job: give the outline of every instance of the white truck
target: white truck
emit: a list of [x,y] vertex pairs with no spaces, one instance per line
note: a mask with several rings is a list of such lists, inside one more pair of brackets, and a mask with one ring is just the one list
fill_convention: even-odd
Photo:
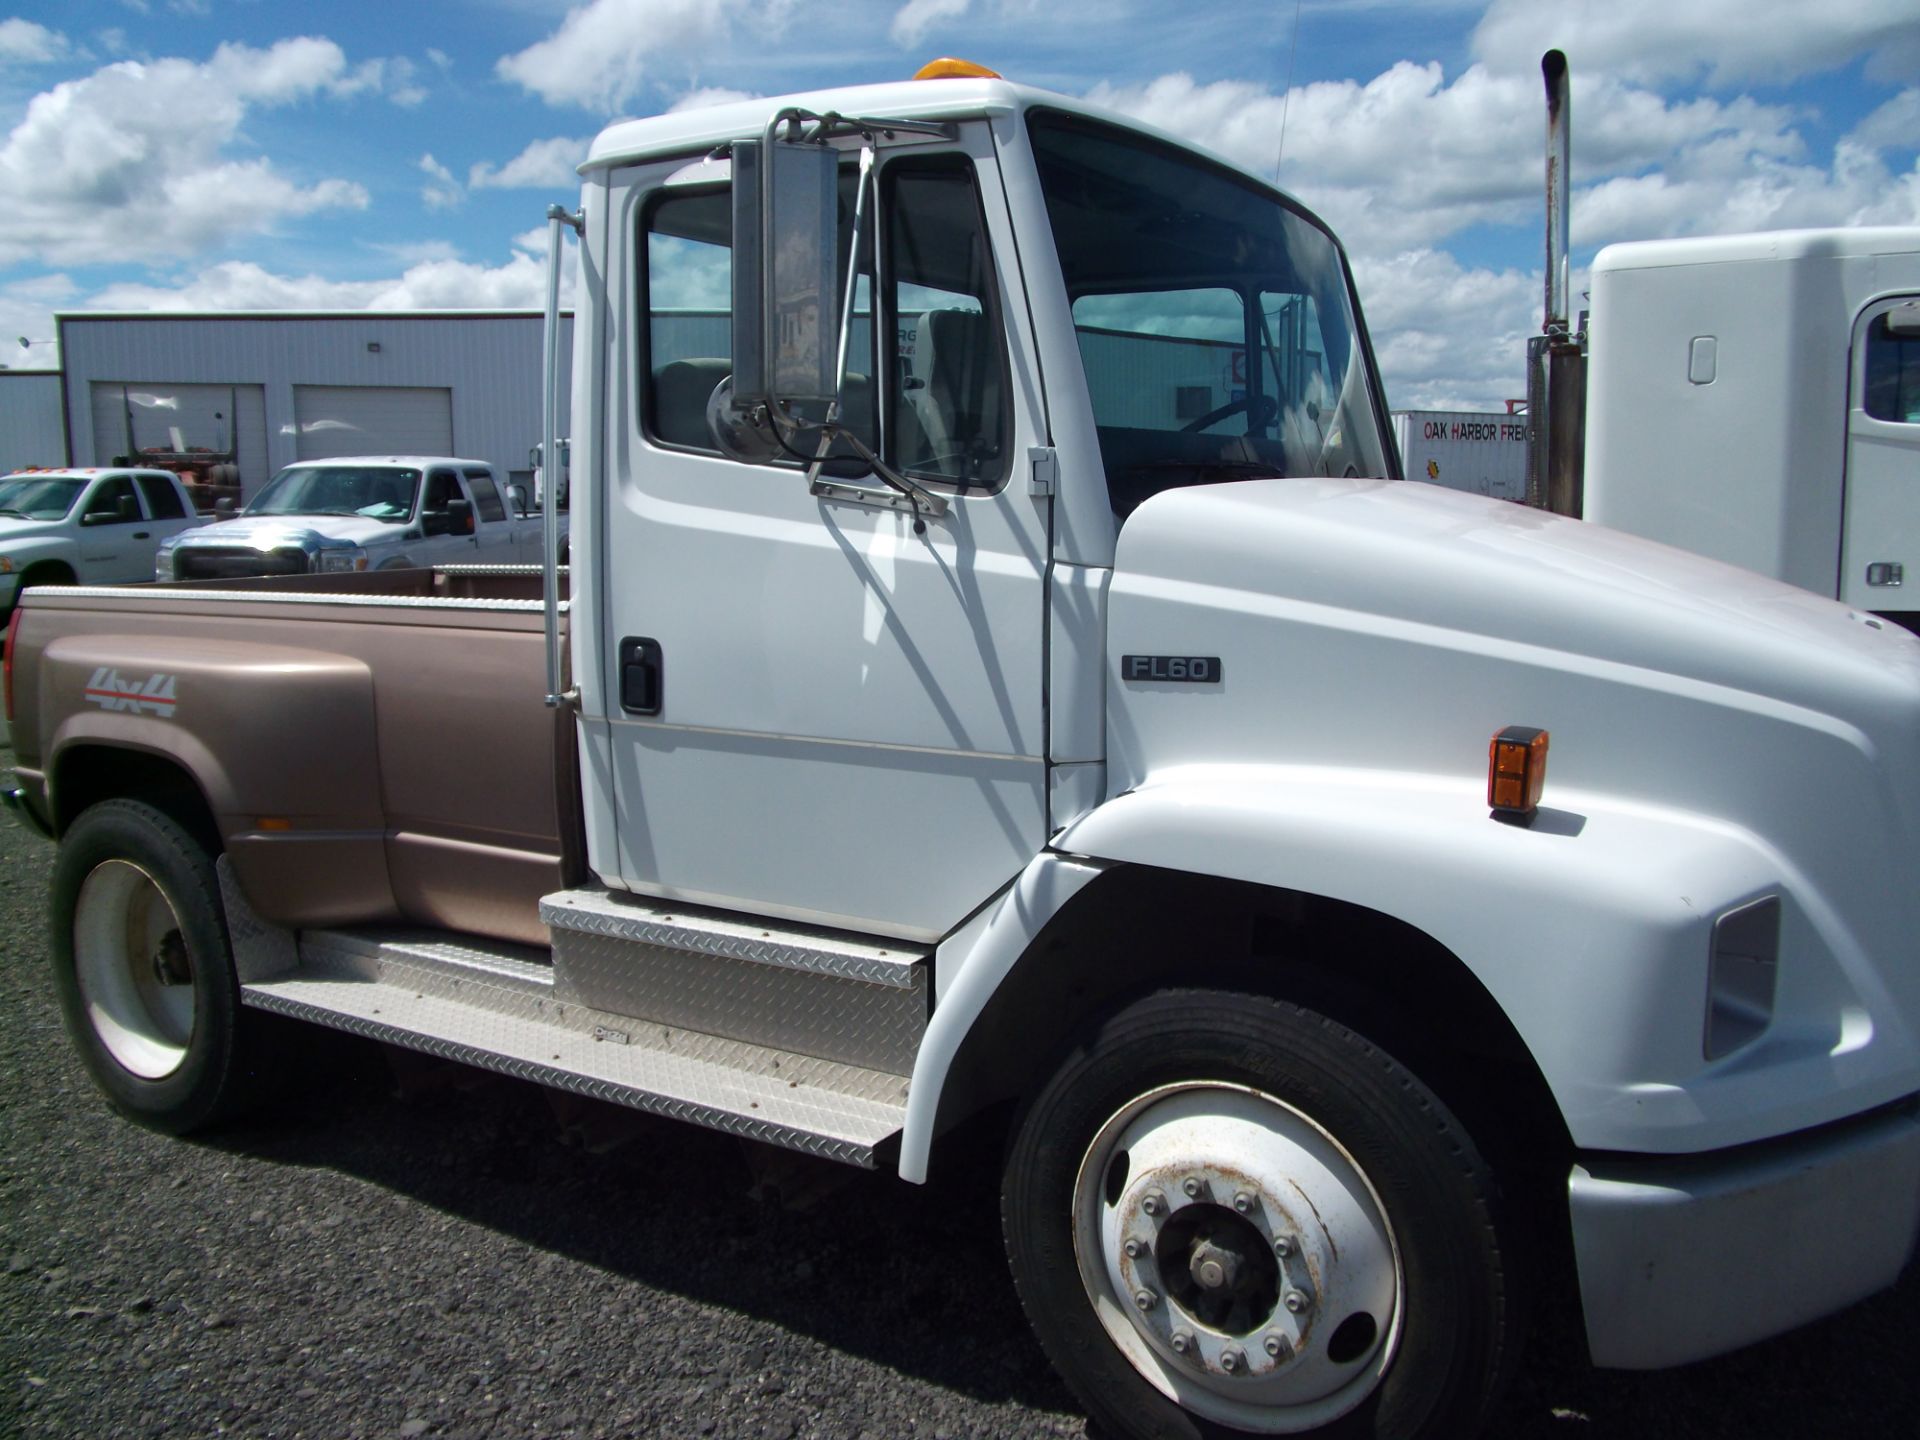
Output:
[[1565,58],[1551,51],[1542,64],[1548,95],[1548,297],[1533,373],[1546,381],[1542,352],[1554,351],[1560,386],[1534,385],[1533,502],[1757,571],[1920,630],[1920,606],[1905,578],[1920,586],[1920,226],[1829,228],[1620,243],[1602,248],[1592,265],[1589,309],[1577,319],[1568,313],[1566,248],[1568,116]]
[[433,456],[353,456],[296,463],[280,471],[238,515],[169,539],[156,554],[151,572],[157,581],[377,570],[466,563],[534,563],[540,556],[541,525],[528,511],[528,497],[516,486],[501,487],[491,466],[481,461]]
[[[577,226],[571,599],[561,604],[552,524],[541,575],[411,571],[30,594],[7,645],[17,811],[56,837],[53,976],[74,1043],[102,1090],[127,1114],[172,1130],[209,1124],[259,1092],[276,1018],[330,1025],[926,1183],[960,1119],[1011,1114],[1001,1204],[1013,1277],[1045,1348],[1107,1433],[1144,1439],[1290,1434],[1461,1439],[1476,1433],[1566,1248],[1596,1363],[1671,1366],[1783,1332],[1892,1283],[1920,1222],[1920,638],[1797,588],[1583,522],[1398,479],[1385,408],[1345,256],[1323,224],[1264,180],[1092,106],[978,73],[679,112],[606,129],[582,165]],[[1234,311],[1254,366],[1227,411],[1148,425],[1090,390],[1085,347],[1161,344],[1169,320]],[[728,353],[680,354],[659,342],[654,307],[729,269],[735,298]]]
[[0,617],[11,612],[20,591],[32,585],[118,583],[150,579],[157,550],[178,536],[203,523],[176,477],[166,471],[123,467],[92,467],[77,469],[36,469],[0,476]]
[[1585,517],[1768,574],[1863,609],[1920,624],[1920,457],[1920,227],[1796,231],[1619,244],[1603,248],[1592,267],[1585,461]]

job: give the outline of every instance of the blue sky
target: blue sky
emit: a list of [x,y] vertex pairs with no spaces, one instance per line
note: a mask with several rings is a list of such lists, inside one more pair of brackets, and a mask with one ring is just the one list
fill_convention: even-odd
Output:
[[[1537,323],[1540,291],[1541,49],[1561,45],[1574,67],[1575,261],[1613,240],[1821,224],[1920,224],[1920,4],[1908,0],[1304,0],[1294,3],[1055,0],[596,0],[335,0],[321,7],[266,0],[56,0],[0,14],[0,336],[52,337],[55,310],[537,306],[541,271],[533,237],[547,202],[570,194],[572,164],[606,120],[707,100],[903,77],[935,54],[964,54],[1025,82],[1096,98],[1279,177],[1331,222],[1349,246],[1394,407],[1491,407],[1521,390],[1521,338]],[[0,357],[17,366],[50,364],[52,347],[7,344]]]

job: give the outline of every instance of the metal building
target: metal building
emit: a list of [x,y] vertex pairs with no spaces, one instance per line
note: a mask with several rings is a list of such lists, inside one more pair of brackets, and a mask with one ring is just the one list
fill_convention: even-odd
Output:
[[59,466],[67,462],[62,396],[61,373],[49,370],[12,370],[0,368],[0,473],[31,466]]
[[[529,453],[540,437],[542,318],[538,312],[356,312],[237,312],[215,314],[73,313],[56,317],[63,365],[66,443],[73,465],[109,464],[118,458],[209,470],[226,464],[247,498],[281,468],[298,460],[371,453],[448,454],[489,461],[501,475],[531,482]],[[560,345],[563,367],[571,364],[571,317],[566,317]]]

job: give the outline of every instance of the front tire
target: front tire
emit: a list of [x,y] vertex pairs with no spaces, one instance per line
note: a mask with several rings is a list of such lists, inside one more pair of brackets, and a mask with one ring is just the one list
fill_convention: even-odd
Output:
[[181,826],[155,808],[129,800],[112,800],[90,807],[65,831],[53,871],[51,943],[55,988],[68,1032],[91,1077],[116,1108],[134,1120],[171,1133],[186,1133],[230,1118],[268,1087],[251,1016],[244,1016],[212,858]]
[[1003,1188],[1003,1223],[1016,1286],[1045,1349],[1091,1413],[1118,1434],[1142,1440],[1209,1440],[1248,1435],[1347,1436],[1389,1440],[1463,1440],[1478,1430],[1509,1359],[1511,1299],[1493,1176],[1465,1131],[1422,1081],[1361,1036],[1316,1013],[1260,996],[1169,990],[1140,1001],[1102,1022],[1030,1102],[1015,1132]]

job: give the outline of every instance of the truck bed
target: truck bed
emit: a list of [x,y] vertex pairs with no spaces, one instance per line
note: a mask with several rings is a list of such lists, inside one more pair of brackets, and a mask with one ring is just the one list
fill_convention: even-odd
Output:
[[177,774],[202,799],[238,882],[261,919],[292,928],[408,922],[545,945],[538,899],[580,878],[579,790],[570,710],[546,708],[541,573],[536,566],[463,566],[366,574],[312,575],[131,587],[38,588],[26,596],[16,638],[14,747],[24,803],[56,835],[128,765]]

